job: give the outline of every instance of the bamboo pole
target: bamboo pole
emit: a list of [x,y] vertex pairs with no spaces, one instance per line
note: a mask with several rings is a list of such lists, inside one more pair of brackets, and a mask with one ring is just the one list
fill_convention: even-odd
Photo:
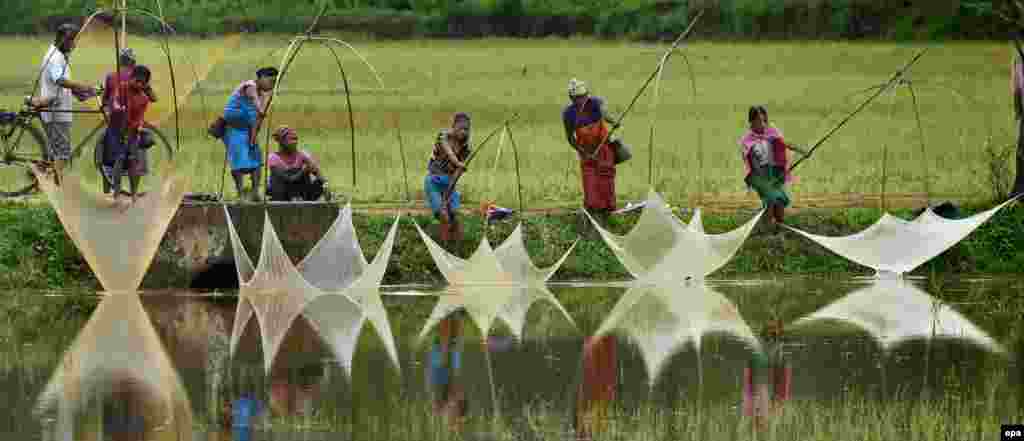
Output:
[[895,86],[899,81],[912,66],[918,62],[930,48],[926,47],[921,50],[907,63],[900,69],[876,92],[863,102],[852,112],[831,129],[809,149],[806,154],[789,167],[789,172],[792,172],[796,167],[807,159],[830,138],[844,126],[854,117],[862,111],[872,102],[885,92]]

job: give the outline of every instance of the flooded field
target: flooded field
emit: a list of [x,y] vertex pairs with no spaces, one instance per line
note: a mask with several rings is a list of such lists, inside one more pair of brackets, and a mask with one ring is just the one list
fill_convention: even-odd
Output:
[[231,338],[237,302],[236,295],[189,292],[97,293],[10,292],[0,298],[0,401],[0,432],[18,440],[193,439],[316,440],[325,439],[837,439],[992,439],[1001,424],[1023,420],[1021,367],[1017,359],[1024,337],[1019,313],[1024,279],[902,281],[789,279],[709,282],[683,285],[553,284],[547,287],[570,317],[547,301],[518,305],[525,313],[521,339],[505,313],[485,338],[470,316],[457,308],[420,334],[445,291],[412,292],[408,287],[390,287],[383,296],[397,350],[397,370],[373,327],[365,323],[352,353],[350,375],[334,344],[338,339],[301,314],[291,325],[268,371],[256,321],[249,321],[232,357]]

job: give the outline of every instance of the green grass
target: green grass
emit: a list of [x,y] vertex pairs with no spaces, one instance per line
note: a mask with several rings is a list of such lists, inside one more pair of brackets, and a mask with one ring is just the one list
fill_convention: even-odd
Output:
[[[580,39],[353,41],[382,76],[386,89],[380,90],[368,69],[346,50],[339,51],[351,86],[356,138],[356,187],[351,182],[350,132],[340,74],[328,50],[308,44],[281,83],[281,93],[275,104],[272,125],[285,124],[298,128],[302,145],[319,159],[335,190],[358,201],[395,201],[405,199],[402,164],[395,126],[400,123],[412,198],[420,198],[425,162],[437,129],[447,126],[452,111],[468,111],[473,115],[475,143],[515,111],[522,115],[512,128],[520,153],[524,197],[528,206],[580,200],[578,161],[564,141],[560,119],[568,78],[579,77],[620,113],[655,66],[664,46]],[[766,104],[772,122],[796,145],[810,145],[864,97],[850,94],[883,82],[921,46],[912,44],[794,42],[790,43],[696,43],[687,48],[696,76],[698,95],[692,98],[686,66],[680,56],[671,61],[662,82],[657,113],[652,104],[653,87],[640,99],[620,132],[634,150],[634,159],[618,168],[617,189],[621,199],[641,199],[648,189],[648,135],[654,126],[654,186],[670,199],[696,203],[745,194],[737,140],[745,130],[746,109],[752,104]],[[976,200],[988,198],[987,164],[981,148],[988,141],[1007,146],[1015,140],[1007,78],[1010,47],[989,43],[945,43],[934,48],[913,70],[924,128],[924,153],[921,148],[909,92],[879,99],[817,152],[797,173],[799,180],[792,188],[796,205],[804,198],[851,193],[880,193],[883,150],[887,148],[887,193],[923,192],[927,181],[933,195]],[[287,36],[256,35],[246,37],[221,60],[208,59],[221,40],[180,39],[173,42],[179,86],[194,78],[185,59],[198,66],[217,64],[181,109],[181,164],[192,172],[194,191],[217,192],[220,187],[224,148],[204,135],[205,126],[221,109],[230,90],[261,66],[279,64]],[[508,142],[496,166],[497,140],[475,160],[461,184],[466,200],[494,199],[506,206],[516,206],[515,171]],[[0,38],[0,49],[14,62],[0,74],[0,106],[12,108],[28,90],[47,41],[42,38]],[[105,37],[84,42],[73,58],[76,79],[97,83],[111,61]],[[138,43],[142,64],[165,63],[155,43]],[[91,124],[76,125],[76,141]],[[166,132],[173,133],[173,124],[163,123]],[[167,98],[170,90],[157,90]]]

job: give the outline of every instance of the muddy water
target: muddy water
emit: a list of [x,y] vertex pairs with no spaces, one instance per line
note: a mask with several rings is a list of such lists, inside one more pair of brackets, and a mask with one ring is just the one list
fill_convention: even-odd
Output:
[[[994,391],[1017,397],[1022,388],[1014,353],[1024,339],[1019,300],[1024,280],[980,280],[910,281],[936,308],[948,306],[992,341],[988,348],[976,338],[930,338],[926,331],[891,337],[901,329],[937,329],[918,316],[879,304],[879,311],[860,311],[891,320],[888,340],[857,326],[828,320],[797,324],[798,319],[872,287],[868,281],[772,280],[708,283],[708,289],[728,299],[770,357],[763,357],[733,333],[710,331],[699,335],[699,351],[692,340],[673,349],[656,379],[649,378],[642,347],[626,336],[627,323],[601,347],[605,358],[582,363],[584,337],[594,334],[629,288],[625,285],[554,285],[550,288],[576,322],[573,327],[550,305],[539,303],[530,309],[523,341],[515,342],[506,326],[498,325],[485,340],[468,320],[448,355],[459,353],[453,370],[431,368],[431,353],[440,351],[438,329],[421,345],[415,339],[437,300],[433,297],[385,296],[385,301],[398,345],[401,370],[393,368],[371,326],[363,327],[349,379],[311,325],[301,317],[292,326],[269,374],[264,371],[257,327],[251,322],[234,357],[228,352],[236,297],[174,291],[141,293],[142,309],[161,343],[156,349],[107,346],[100,341],[89,351],[115,368],[121,352],[163,351],[178,375],[191,412],[191,431],[174,433],[153,422],[133,424],[151,417],[154,411],[131,408],[155,397],[140,387],[114,392],[118,370],[99,371],[95,400],[77,407],[73,424],[61,424],[52,412],[37,410],[37,399],[104,297],[89,293],[8,292],[0,298],[0,402],[0,431],[17,439],[138,439],[142,431],[157,439],[319,439],[442,439],[453,429],[454,414],[464,413],[469,420],[500,416],[503,425],[473,432],[485,439],[562,439],[571,436],[585,396],[603,396],[628,419],[631,410],[705,408],[743,415],[760,383],[766,383],[782,401],[830,403],[855,394],[877,402],[904,400],[982,399]],[[225,428],[227,414],[245,405],[239,398],[249,398],[264,417],[249,430]],[[665,336],[657,349],[666,350],[686,334],[661,321],[652,328]],[[783,323],[781,335],[771,339],[778,327],[771,323]],[[662,294],[671,299],[673,288],[662,288]]]

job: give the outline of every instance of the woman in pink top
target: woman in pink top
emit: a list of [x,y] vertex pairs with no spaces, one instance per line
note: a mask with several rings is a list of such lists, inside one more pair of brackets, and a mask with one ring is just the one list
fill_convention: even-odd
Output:
[[273,139],[279,144],[279,149],[268,157],[268,164],[270,171],[267,193],[272,201],[285,201],[300,200],[311,201],[319,199],[323,195],[325,182],[316,163],[310,154],[306,151],[297,149],[298,136],[295,130],[286,126],[281,126],[273,133]]
[[750,128],[740,141],[743,150],[742,154],[746,168],[745,183],[757,192],[762,201],[770,222],[774,224],[784,223],[784,210],[790,203],[790,199],[785,190],[785,185],[793,180],[788,169],[787,149],[804,154],[801,150],[787,144],[779,130],[769,125],[767,111],[763,106],[752,106],[747,114]]

